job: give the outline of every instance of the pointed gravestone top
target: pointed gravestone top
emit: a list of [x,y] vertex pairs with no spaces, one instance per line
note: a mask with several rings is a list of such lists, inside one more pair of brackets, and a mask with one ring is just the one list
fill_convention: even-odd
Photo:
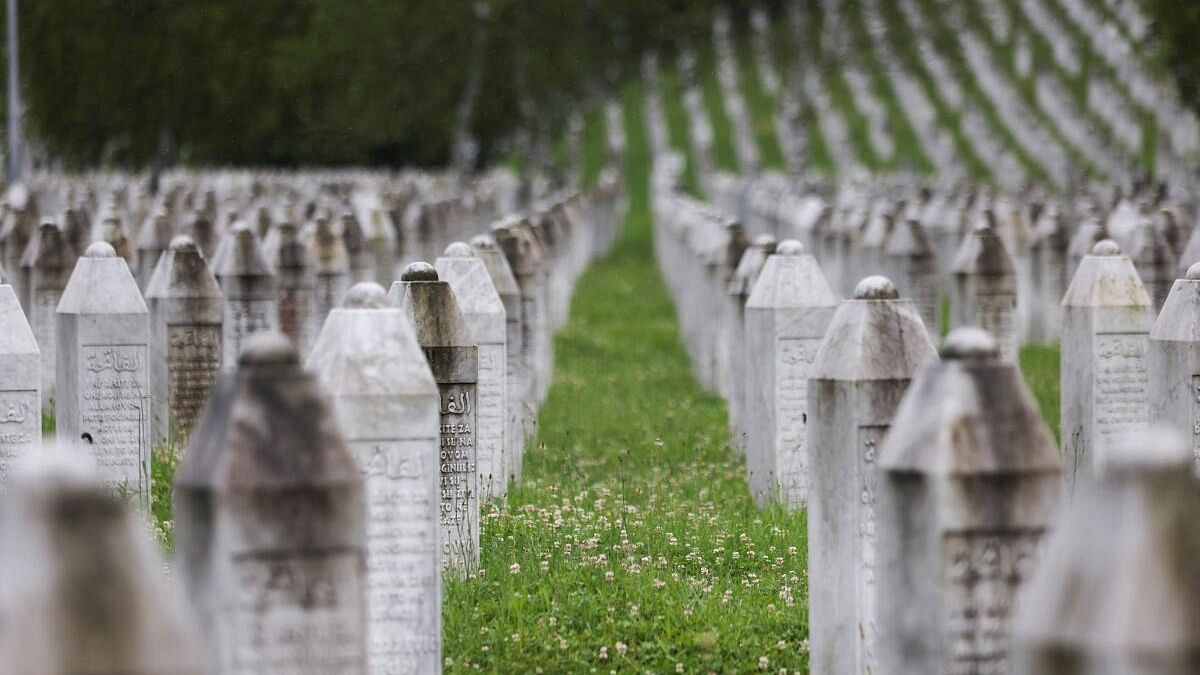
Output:
[[378,284],[371,282],[360,282],[352,287],[347,293],[343,301],[342,308],[347,309],[382,309],[390,307],[385,290]]
[[920,364],[936,359],[936,352],[920,316],[911,300],[900,299],[893,283],[884,276],[872,276],[864,279],[856,286],[853,300],[843,302],[834,316],[809,371],[809,379],[848,380],[908,380]]
[[837,304],[836,298],[815,258],[804,252],[803,244],[796,240],[784,240],[779,243],[774,254],[768,257],[747,301],[747,308],[767,307],[777,309],[798,308],[820,306],[833,306]]
[[239,277],[272,276],[272,270],[263,253],[257,237],[249,225],[243,221],[238,221],[230,231],[228,248],[216,256],[213,265],[216,277]]
[[994,358],[999,355],[998,345],[994,337],[989,333],[979,328],[971,327],[965,327],[954,330],[946,339],[941,350],[941,356],[944,360],[955,359],[981,359]]
[[179,235],[172,240],[167,253],[162,256],[147,286],[146,298],[223,298],[222,291],[215,278],[205,262],[197,244],[188,235]]
[[909,218],[902,220],[901,224],[894,228],[885,243],[884,248],[885,254],[891,256],[902,256],[916,258],[926,258],[934,255],[933,248],[922,226],[917,220]]
[[966,238],[955,257],[952,267],[954,274],[959,275],[973,274],[978,275],[1014,275],[1013,263],[1001,239],[990,226],[984,226],[977,229]]
[[1063,307],[1150,307],[1151,300],[1134,266],[1128,257],[1122,255],[1116,243],[1111,240],[1102,240],[1094,245],[1091,255],[1084,256],[1062,300]]
[[471,245],[476,254],[484,263],[499,294],[503,297],[507,296],[514,297],[519,295],[520,290],[511,266],[490,235],[479,235],[471,240]]
[[433,266],[423,262],[413,262],[405,269],[400,281],[394,283],[389,293],[389,299],[403,310],[413,323],[419,342],[423,347],[440,346],[475,346],[451,287],[447,282],[439,281],[437,273]]
[[39,349],[34,335],[26,319],[12,286],[5,284],[0,279],[0,354],[16,354],[35,355],[39,354]]
[[864,278],[855,286],[853,297],[857,300],[895,300],[899,298],[898,290],[892,281],[886,277],[877,275]]
[[401,277],[401,281],[408,282],[437,282],[439,279],[436,269],[428,263],[424,262],[415,262],[409,264],[403,271]]
[[448,245],[444,251],[443,256],[449,258],[469,258],[474,256],[471,246],[463,242],[456,241]]
[[748,297],[768,257],[777,253],[777,246],[775,238],[769,235],[762,235],[754,240],[752,244],[745,249],[736,267],[728,288],[730,295]]
[[57,309],[59,314],[125,314],[148,313],[147,307],[125,260],[117,256],[115,249],[107,242],[96,242],[89,246],[83,257],[78,260],[75,268],[64,290]]
[[[447,247],[445,256],[436,260],[435,271],[439,278],[448,281],[454,290],[455,298],[464,314],[485,314],[494,316],[502,319],[504,308],[485,265],[480,258],[475,257],[470,246],[460,242],[456,242]],[[500,340],[504,333],[503,319],[493,327],[491,333],[498,331]],[[481,341],[492,341],[491,336],[475,335]]]
[[73,253],[61,229],[52,220],[42,221],[37,231],[31,239],[22,256],[21,266],[25,268],[65,268],[73,262]]

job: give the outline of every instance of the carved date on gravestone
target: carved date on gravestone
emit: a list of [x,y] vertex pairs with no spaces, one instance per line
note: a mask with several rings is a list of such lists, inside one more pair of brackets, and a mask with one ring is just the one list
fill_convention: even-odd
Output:
[[1095,371],[1094,417],[1097,431],[1102,438],[1140,427],[1145,423],[1147,400],[1147,375],[1145,357],[1147,335],[1139,333],[1097,334],[1094,341]]
[[146,441],[148,427],[147,350],[146,345],[104,345],[100,346],[83,346],[81,352],[81,383],[79,392],[80,432],[90,435],[93,455],[101,478],[107,482],[141,493],[148,487],[148,476],[143,475],[143,463],[149,451]]
[[962,532],[947,533],[942,539],[944,660],[941,675],[1003,675],[1008,673],[1009,625],[1017,592],[1034,568],[1039,554],[1042,529]]
[[36,391],[32,390],[0,391],[0,492],[3,492],[10,471],[15,463],[32,451],[36,435],[41,433],[41,421],[38,414],[39,404]]
[[866,674],[880,673],[878,654],[878,630],[875,622],[876,610],[876,523],[877,473],[878,450],[889,427],[885,425],[863,425],[858,428],[859,470],[859,490],[858,521],[860,545],[860,564],[857,586],[861,604],[859,610],[861,647],[859,672]]
[[478,498],[476,431],[476,404],[476,384],[444,383],[439,385],[440,425],[439,457],[440,469],[440,523],[442,528],[443,562],[446,567],[464,568],[474,558],[475,516],[477,510],[470,507]]
[[367,606],[370,625],[368,650],[373,673],[401,674],[429,672],[440,655],[438,614],[437,577],[441,572],[437,542],[437,499],[434,487],[436,464],[433,457],[428,455],[429,440],[356,440],[349,444],[363,473],[367,497]]
[[190,431],[209,397],[214,379],[221,365],[222,345],[221,327],[217,325],[169,325],[167,338],[168,396],[169,407],[174,429]]
[[789,502],[798,502],[807,496],[808,490],[807,435],[806,431],[808,375],[811,366],[821,342],[820,338],[780,338],[777,345],[776,386],[775,399],[776,403],[777,453],[778,482]]
[[359,570],[360,558],[355,551],[341,549],[309,549],[302,552],[268,551],[239,554],[233,559],[234,590],[227,602],[233,603],[233,620],[230,626],[233,650],[229,657],[230,673],[250,675],[266,672],[291,673],[297,675],[356,674],[361,672],[360,640],[364,629],[356,595],[362,592]]

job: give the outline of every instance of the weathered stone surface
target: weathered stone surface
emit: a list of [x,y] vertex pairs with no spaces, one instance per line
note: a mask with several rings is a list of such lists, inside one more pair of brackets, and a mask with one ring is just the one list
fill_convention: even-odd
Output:
[[315,305],[314,290],[315,279],[308,247],[301,239],[297,227],[288,221],[279,224],[271,231],[264,245],[264,252],[276,275],[275,284],[280,331],[292,339],[300,354],[305,355],[309,353],[318,325],[314,318]]
[[13,287],[0,280],[0,494],[4,491],[9,474],[15,463],[28,456],[40,453],[42,445],[41,428],[41,374],[39,345],[22,311]]
[[747,363],[747,469],[751,493],[760,506],[777,499],[791,508],[801,508],[807,503],[809,474],[808,442],[806,425],[808,410],[807,391],[809,370],[838,302],[813,256],[803,252],[803,245],[794,239],[779,242],[776,253],[768,258],[745,305],[745,346],[749,355]]
[[884,673],[878,647],[880,628],[875,614],[879,569],[876,553],[876,511],[878,450],[911,379],[918,369],[938,357],[915,305],[909,300],[900,298],[894,285],[883,277],[869,277],[860,282],[853,298],[839,305],[809,371],[808,424],[811,480],[808,517],[808,555],[810,668],[813,673]]
[[22,262],[22,304],[32,327],[42,355],[41,398],[43,407],[53,405],[55,387],[56,341],[56,310],[73,268],[77,257],[67,242],[63,232],[51,221],[45,221],[39,228],[27,246]]
[[937,267],[933,247],[921,224],[915,219],[907,218],[893,227],[884,245],[884,255],[901,295],[913,300],[927,329],[936,332],[938,328],[939,289]]
[[174,235],[173,227],[168,214],[164,210],[159,210],[150,216],[143,225],[135,241],[138,261],[136,277],[140,288],[146,289],[157,265],[160,257],[169,247]]
[[881,450],[877,515],[879,572],[877,621],[880,628],[880,661],[887,672],[903,675],[927,675],[931,673],[1006,672],[1010,648],[1010,613],[1017,594],[1037,566],[1041,541],[1059,505],[1062,489],[1061,466],[1054,440],[1016,366],[1003,360],[994,337],[978,328],[960,328],[950,334],[941,352],[943,360],[926,366],[917,375],[901,403]]
[[1186,278],[1176,280],[1150,332],[1146,354],[1149,421],[1170,427],[1191,441],[1191,449],[1196,465],[1200,469],[1200,262],[1188,270]]
[[[1002,358],[1013,364],[1017,363],[1019,349],[1017,328],[1014,317],[1017,306],[1017,293],[1016,276],[1012,260],[1002,241],[990,224],[977,229],[964,239],[955,257],[952,268],[954,283],[951,307],[951,323],[953,327],[978,326],[993,335],[1000,347]],[[995,223],[988,212],[989,222]]]
[[123,258],[132,269],[136,266],[137,262],[136,248],[126,229],[122,220],[114,214],[110,213],[101,218],[101,240],[112,246],[117,256]]
[[316,327],[323,325],[326,317],[342,298],[350,284],[348,253],[341,237],[334,230],[327,218],[318,218],[313,232],[312,245],[314,265],[316,280],[314,290],[315,313],[314,318]]
[[401,308],[412,323],[439,390],[440,438],[439,455],[441,503],[440,514],[442,561],[444,569],[460,573],[477,566],[479,559],[480,494],[477,464],[477,414],[478,352],[450,285],[440,280],[434,266],[418,261],[409,265],[389,292],[389,300]]
[[478,378],[476,420],[477,471],[482,500],[506,496],[510,474],[506,437],[507,401],[507,333],[505,309],[483,261],[475,256],[470,246],[460,241],[448,245],[443,256],[437,259],[435,266],[439,279],[449,283],[478,351]]
[[314,379],[302,370],[294,348],[283,334],[266,331],[248,338],[235,371],[223,375],[197,427],[175,481],[176,568],[198,617],[218,673],[299,675],[366,674],[365,514],[362,475]]
[[746,374],[749,355],[745,341],[745,306],[754,284],[767,260],[775,251],[777,242],[773,236],[763,235],[752,242],[744,251],[738,263],[728,287],[728,294],[733,297],[735,313],[732,318],[731,339],[727,347],[729,351],[728,360],[730,367],[730,396],[728,400],[729,425],[734,448],[741,454],[745,454],[745,439],[747,431],[745,426],[747,389],[748,385]]
[[545,296],[540,269],[543,257],[541,246],[531,234],[528,227],[518,227],[516,222],[496,226],[492,232],[498,246],[507,260],[519,285],[521,304],[520,314],[521,318],[520,363],[519,380],[524,386],[523,399],[525,430],[523,436],[529,438],[535,437],[536,414],[540,401],[541,382],[546,376],[542,364],[547,359],[546,351],[548,326],[545,313]]
[[173,240],[162,256],[146,290],[151,322],[151,379],[155,394],[153,401],[152,438],[156,445],[166,440],[187,438],[209,397],[222,361],[222,325],[224,317],[224,299],[222,291],[195,242],[185,234]]
[[524,419],[526,414],[522,392],[525,392],[524,369],[522,358],[522,321],[520,288],[507,260],[490,235],[478,235],[471,242],[475,255],[482,260],[504,306],[506,318],[506,397],[508,409],[508,424],[505,437],[507,445],[509,480],[519,483],[522,473],[525,428]]
[[1095,451],[1117,433],[1142,427],[1148,416],[1147,400],[1146,341],[1154,318],[1149,297],[1132,263],[1111,240],[1104,240],[1094,246],[1092,254],[1084,257],[1062,301],[1063,323],[1061,374],[1061,429],[1065,478],[1070,486],[1092,474]]
[[1108,462],[1093,485],[1082,487],[1060,518],[1037,571],[1018,603],[1014,628],[1013,672],[1033,675],[1108,675],[1116,673],[1196,673],[1200,641],[1200,605],[1193,601],[1200,592],[1200,523],[1194,515],[1200,511],[1200,499],[1187,441],[1170,430],[1153,428],[1115,439]]
[[274,274],[261,248],[256,236],[247,223],[239,221],[228,234],[228,241],[215,256],[212,271],[220,284],[226,299],[223,326],[223,368],[233,369],[247,337],[256,332],[277,330],[279,317]]
[[369,671],[373,674],[441,672],[441,553],[439,549],[439,399],[437,386],[412,327],[402,311],[389,305],[384,289],[373,283],[359,283],[351,289],[341,307],[330,312],[307,363],[316,376],[329,396],[337,419],[364,479],[367,502],[366,546]]
[[150,404],[154,395],[150,382],[150,331],[148,309],[125,260],[118,257],[110,244],[99,242],[90,246],[78,261],[57,307],[56,426],[59,438],[89,454],[95,460],[100,478],[113,488],[145,501],[149,498],[151,469]]
[[1144,218],[1139,221],[1130,238],[1128,254],[1151,298],[1153,312],[1159,312],[1176,278],[1176,256],[1163,235],[1150,218]]
[[60,458],[22,469],[5,501],[0,522],[0,610],[0,672],[9,675],[139,674],[152,675],[201,675],[209,672],[195,625],[177,588],[168,584],[158,555],[138,514],[102,486],[91,473],[78,468],[78,457]]

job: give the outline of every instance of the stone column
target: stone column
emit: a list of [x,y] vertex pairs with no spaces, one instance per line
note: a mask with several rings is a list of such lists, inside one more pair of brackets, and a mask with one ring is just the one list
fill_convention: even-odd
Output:
[[151,379],[155,393],[152,409],[152,438],[155,445],[176,439],[186,439],[207,402],[222,361],[222,326],[224,314],[224,299],[222,291],[195,242],[185,234],[174,239],[163,254],[146,290],[151,322]]
[[416,335],[429,363],[439,391],[440,439],[439,448],[441,504],[440,521],[443,568],[460,573],[477,567],[479,559],[479,495],[477,460],[477,408],[478,352],[449,283],[439,280],[436,270],[426,262],[411,263],[389,292],[389,300],[403,310],[415,328]]
[[475,256],[470,246],[461,242],[453,242],[446,248],[444,256],[438,258],[435,267],[439,279],[449,283],[478,351],[478,376],[476,422],[477,469],[481,500],[506,496],[511,471],[507,452],[506,431],[507,387],[506,356],[506,320],[505,309],[483,261]]
[[148,538],[143,518],[78,465],[76,457],[39,460],[14,480],[0,522],[0,611],[0,674],[70,675],[80,673],[134,673],[150,675],[202,675],[211,671],[201,649],[198,630],[177,587],[169,585],[158,550]]
[[1057,342],[1061,335],[1062,317],[1060,303],[1069,281],[1067,270],[1067,250],[1069,243],[1069,235],[1063,216],[1056,207],[1046,207],[1049,212],[1041,216],[1031,249],[1030,263],[1034,277],[1031,316],[1033,320],[1031,335],[1034,342],[1048,345]]
[[1153,428],[1117,439],[1108,462],[1090,489],[1082,489],[1058,520],[1038,570],[1019,601],[1013,628],[1013,672],[1025,675],[1107,675],[1111,673],[1195,673],[1197,648],[1200,643],[1200,606],[1191,600],[1200,594],[1200,523],[1194,516],[1200,509],[1200,490],[1193,473],[1188,442],[1169,429]]
[[21,280],[17,278],[24,253],[37,227],[36,214],[30,211],[28,202],[23,199],[14,204],[10,195],[9,202],[9,209],[0,223],[0,268],[12,276],[7,279],[22,298],[25,290],[21,288]]
[[386,211],[380,208],[372,208],[369,212],[369,219],[365,234],[367,241],[368,255],[371,271],[371,279],[386,289],[396,279],[395,268],[399,253],[395,231]]
[[934,257],[934,250],[921,224],[916,219],[904,218],[891,231],[884,245],[885,260],[896,280],[899,291],[903,296],[913,299],[927,330],[934,334],[939,334],[939,289],[937,263]]
[[919,372],[900,405],[879,453],[878,527],[880,659],[886,671],[897,675],[974,672],[1008,672],[1011,609],[1018,593],[1038,566],[1041,541],[1059,506],[1062,489],[1061,464],[1054,441],[1018,368],[1002,359],[995,338],[978,328],[960,328],[949,335],[941,352],[943,361],[928,365]]
[[27,246],[22,263],[22,305],[31,324],[42,356],[41,395],[42,405],[52,409],[55,391],[56,339],[56,310],[76,260],[76,254],[66,242],[63,232],[52,222],[47,221],[42,224]]
[[[352,213],[345,213],[340,216],[340,229],[339,234],[347,255],[347,270],[349,283],[356,283],[373,279],[374,275],[371,252],[365,231],[357,217]],[[393,279],[387,281],[391,283]]]
[[145,221],[135,241],[138,261],[136,277],[140,288],[144,291],[147,287],[160,257],[164,251],[168,249],[173,238],[174,232],[169,216],[165,211],[158,211]]
[[544,377],[540,365],[544,357],[542,350],[546,342],[544,336],[547,329],[544,297],[539,270],[541,262],[541,248],[527,231],[514,227],[504,226],[493,229],[497,245],[503,253],[516,277],[520,291],[521,341],[522,366],[520,380],[524,385],[522,398],[524,410],[525,438],[534,438],[536,434],[536,414],[539,407],[540,379]]
[[366,674],[365,516],[363,486],[359,470],[314,379],[301,369],[295,349],[284,335],[266,330],[247,339],[235,371],[222,376],[209,406],[199,421],[175,480],[176,569],[202,626],[217,673],[278,675]]
[[838,303],[815,258],[805,252],[798,240],[784,240],[767,260],[754,286],[745,308],[745,347],[748,351],[747,372],[747,465],[749,486],[757,504],[762,507],[771,501],[779,501],[791,508],[804,508],[808,498],[809,462],[806,424],[808,411],[807,390],[809,369]]
[[239,221],[230,232],[227,248],[215,256],[213,271],[222,288],[226,300],[223,324],[223,368],[233,369],[248,336],[257,332],[276,330],[278,323],[278,310],[274,275],[254,233],[245,222]]
[[523,393],[526,386],[523,380],[524,374],[521,351],[522,347],[522,322],[520,289],[509,263],[490,235],[478,235],[471,243],[476,256],[482,260],[504,306],[506,318],[506,371],[507,375],[506,392],[508,423],[506,433],[509,479],[516,483],[521,480],[525,437]]
[[1191,441],[1191,453],[1200,472],[1200,336],[1194,328],[1200,324],[1200,262],[1188,269],[1186,277],[1176,281],[1149,334],[1146,359],[1147,373],[1149,422],[1171,427]]
[[1063,324],[1061,375],[1061,434],[1066,480],[1070,487],[1093,472],[1093,454],[1117,433],[1142,427],[1147,421],[1147,376],[1145,354],[1148,334],[1154,320],[1150,299],[1132,263],[1110,239],[1095,245],[1091,254],[1083,258],[1062,300]]
[[92,455],[101,479],[111,487],[138,499],[148,507],[151,471],[151,403],[154,394],[150,385],[149,351],[150,337],[148,310],[126,262],[105,242],[93,243],[78,261],[57,307],[56,424],[58,439]]
[[369,672],[374,673],[441,673],[441,554],[439,548],[439,411],[437,386],[409,321],[400,310],[389,306],[384,289],[373,283],[359,283],[351,289],[341,307],[331,311],[306,364],[323,385],[364,480],[367,502],[366,545]]
[[[978,326],[993,335],[1000,347],[1002,358],[1016,365],[1019,357],[1018,335],[1014,320],[1018,300],[1014,267],[1001,239],[990,225],[977,229],[965,238],[955,257],[952,269],[954,280],[951,307],[951,323],[953,327]],[[987,212],[988,220],[992,220],[991,213]]]
[[892,422],[896,410],[918,368],[938,358],[924,324],[912,300],[900,299],[896,287],[884,277],[874,276],[862,280],[854,290],[854,297],[839,305],[809,372],[809,438],[811,478],[808,518],[808,554],[810,669],[813,674],[883,673],[878,643],[881,628],[876,619],[876,591],[878,584],[876,508],[878,449]]
[[40,454],[42,446],[42,397],[40,392],[42,385],[39,346],[22,310],[13,287],[0,279],[0,493],[4,492],[9,473],[15,464],[27,456]]
[[214,256],[221,237],[221,233],[211,219],[207,218],[201,211],[196,211],[192,215],[185,229],[185,233],[190,235],[200,249],[206,260],[214,263]]
[[300,239],[298,229],[293,223],[284,222],[275,226],[267,240],[266,255],[274,270],[276,277],[276,298],[278,309],[280,331],[289,337],[301,355],[308,354],[319,326],[313,317],[315,305],[312,263],[307,245]]
[[1135,228],[1130,239],[1129,257],[1134,264],[1152,302],[1152,310],[1157,313],[1162,307],[1175,281],[1177,259],[1175,253],[1169,246],[1163,235],[1149,218],[1142,218]]
[[314,323],[318,329],[324,322],[327,315],[339,302],[349,286],[349,268],[346,248],[340,236],[334,232],[328,220],[322,217],[317,219],[312,241],[312,246],[316,280],[314,289],[315,307]]
[[731,339],[728,345],[728,362],[730,366],[730,396],[728,402],[729,426],[734,448],[739,454],[745,454],[745,441],[747,430],[745,425],[747,389],[748,385],[746,374],[749,355],[745,341],[745,306],[754,284],[769,256],[775,253],[777,241],[770,235],[762,235],[754,240],[745,250],[737,264],[733,277],[728,286],[728,293],[732,297],[735,311],[732,318]]
[[137,264],[136,249],[120,218],[113,214],[109,214],[101,220],[101,240],[113,247],[117,256],[123,258],[132,269]]

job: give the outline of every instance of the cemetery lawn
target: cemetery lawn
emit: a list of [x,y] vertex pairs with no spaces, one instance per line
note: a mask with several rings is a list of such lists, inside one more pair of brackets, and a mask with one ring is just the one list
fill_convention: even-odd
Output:
[[652,258],[648,193],[649,159],[640,88],[631,87],[624,96],[631,210],[614,253],[590,267],[577,286],[569,324],[557,337],[555,383],[541,412],[539,435],[525,456],[523,484],[512,489],[506,502],[482,506],[481,568],[466,579],[446,581],[443,612],[446,672],[553,673],[615,673],[805,672],[807,657],[805,518],[779,509],[758,512],[748,494],[743,463],[728,447],[724,404],[701,390],[690,371],[671,304]]

